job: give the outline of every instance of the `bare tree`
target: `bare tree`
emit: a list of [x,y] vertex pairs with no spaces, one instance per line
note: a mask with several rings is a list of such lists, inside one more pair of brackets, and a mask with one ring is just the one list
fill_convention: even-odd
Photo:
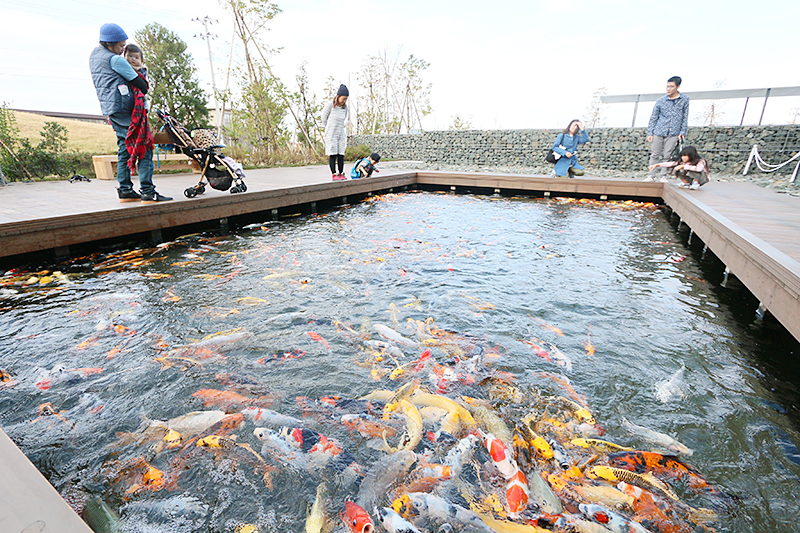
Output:
[[[719,100],[712,100],[708,105],[707,103],[702,112],[695,116],[700,121],[702,121],[702,126],[714,126],[718,125],[718,121],[724,116],[725,112],[722,108],[724,104],[720,104]],[[713,85],[713,89],[720,89],[725,86],[727,80],[717,80]]]
[[586,109],[585,118],[585,125],[589,128],[593,128],[602,126],[604,122],[604,105],[602,102],[601,97],[607,94],[607,87],[596,88],[593,94],[592,99]]
[[422,118],[431,112],[429,97],[431,85],[424,82],[422,74],[431,64],[410,54],[406,60],[400,62],[399,57],[400,52],[391,53],[385,49],[381,54],[367,57],[357,77],[362,89],[358,102],[359,111],[355,129],[360,133],[394,133],[418,131],[422,129],[421,122]]

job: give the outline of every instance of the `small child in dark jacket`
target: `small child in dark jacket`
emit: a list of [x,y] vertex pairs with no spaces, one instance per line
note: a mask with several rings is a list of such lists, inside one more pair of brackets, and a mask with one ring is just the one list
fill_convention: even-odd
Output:
[[374,152],[368,157],[362,158],[356,162],[351,172],[351,179],[356,179],[371,176],[373,172],[379,172],[379,170],[375,167],[380,160],[380,155]]

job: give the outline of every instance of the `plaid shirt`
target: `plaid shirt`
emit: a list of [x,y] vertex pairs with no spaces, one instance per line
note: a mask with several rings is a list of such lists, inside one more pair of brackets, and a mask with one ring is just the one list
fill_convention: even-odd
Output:
[[647,131],[648,136],[653,136],[668,137],[682,135],[686,135],[688,128],[689,97],[681,93],[677,98],[670,99],[666,94],[657,100],[650,118]]
[[134,107],[132,112],[131,121],[127,134],[125,142],[130,157],[127,164],[132,172],[135,168],[137,162],[146,154],[148,150],[152,150],[154,146],[153,136],[149,126],[148,117],[144,95],[138,88],[131,87],[134,98]]

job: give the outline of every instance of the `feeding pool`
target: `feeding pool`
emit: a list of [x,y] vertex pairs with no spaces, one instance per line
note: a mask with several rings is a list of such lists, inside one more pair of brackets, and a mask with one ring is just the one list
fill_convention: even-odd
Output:
[[[694,452],[680,457],[710,488],[700,491],[681,480],[667,480],[683,508],[710,509],[717,517],[687,529],[747,532],[797,531],[800,464],[796,343],[767,322],[751,320],[752,301],[734,279],[722,287],[722,265],[687,244],[685,230],[677,229],[657,206],[629,203],[407,193],[381,196],[331,212],[256,224],[235,232],[187,235],[154,247],[116,249],[0,277],[0,368],[10,374],[0,393],[0,425],[74,508],[103,512],[125,532],[243,531],[246,523],[262,531],[301,531],[320,483],[331,483],[326,502],[333,522],[347,498],[357,498],[359,482],[344,483],[329,472],[311,471],[262,447],[248,418],[226,434],[237,437],[228,448],[166,447],[163,430],[144,431],[152,421],[166,421],[193,411],[219,409],[235,414],[247,406],[270,408],[336,440],[366,472],[383,456],[372,435],[364,435],[323,408],[307,412],[322,397],[358,398],[377,389],[396,390],[415,379],[431,392],[488,401],[511,429],[532,412],[541,420],[553,414],[547,398],[564,397],[587,406],[595,417],[594,437],[642,450],[655,447],[634,426],[671,436]],[[584,472],[607,461],[571,444],[572,435],[549,422],[538,427],[564,446],[570,462]],[[469,498],[443,491],[451,502],[477,507],[493,494],[503,502],[502,482],[478,469]],[[440,422],[426,422],[417,453],[429,449],[431,462],[441,461],[453,442],[432,442]],[[386,439],[396,447],[405,426],[402,417],[393,416],[397,435]],[[434,361],[416,364],[427,347]],[[555,467],[534,457],[541,472]],[[239,395],[214,398],[211,389]],[[571,479],[573,484],[602,482]]]

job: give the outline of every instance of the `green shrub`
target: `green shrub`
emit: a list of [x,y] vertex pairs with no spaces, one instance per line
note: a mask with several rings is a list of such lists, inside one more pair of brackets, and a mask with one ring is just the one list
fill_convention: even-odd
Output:
[[367,157],[371,154],[371,150],[369,146],[365,144],[359,144],[361,145],[347,147],[345,153],[345,160],[350,161],[354,161],[363,157]]

